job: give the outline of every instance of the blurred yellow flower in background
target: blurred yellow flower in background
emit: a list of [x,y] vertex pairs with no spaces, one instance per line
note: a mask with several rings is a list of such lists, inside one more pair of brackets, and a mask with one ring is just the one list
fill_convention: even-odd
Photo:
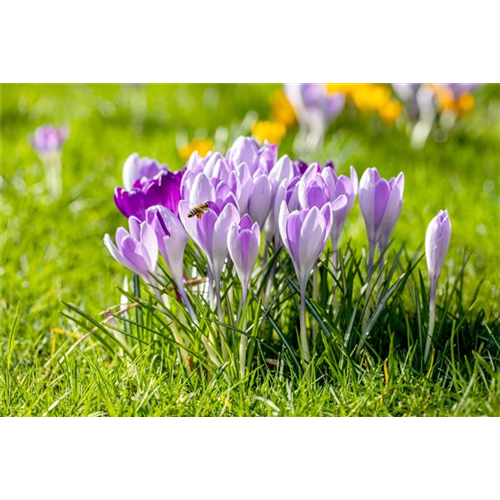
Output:
[[279,122],[283,123],[287,127],[288,127],[294,124],[296,120],[295,112],[290,102],[285,95],[283,91],[276,91],[271,95],[270,99],[271,109],[271,113],[273,120]]
[[210,139],[193,139],[192,141],[185,145],[179,148],[179,153],[180,157],[184,160],[188,160],[193,152],[197,151],[202,158],[209,152],[213,150],[214,142]]
[[327,92],[331,94],[342,93],[346,95],[346,97],[351,97],[354,91],[357,86],[365,85],[367,84],[345,83],[327,83],[326,86]]
[[357,108],[362,111],[368,112],[379,111],[388,103],[391,98],[391,90],[385,86],[377,84],[364,84],[356,87],[352,93],[352,98]]
[[286,134],[286,127],[284,123],[280,121],[262,120],[257,120],[252,126],[252,136],[256,139],[261,143],[262,143],[266,140],[274,144],[279,144]]

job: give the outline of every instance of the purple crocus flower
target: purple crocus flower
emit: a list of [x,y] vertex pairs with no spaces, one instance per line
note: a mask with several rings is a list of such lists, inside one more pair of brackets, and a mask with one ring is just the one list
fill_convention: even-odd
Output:
[[327,240],[330,235],[333,221],[331,205],[327,203],[320,209],[315,206],[309,209],[296,210],[290,213],[284,200],[280,209],[279,222],[279,228],[282,240],[291,257],[299,282],[301,301],[300,332],[303,361],[307,365],[310,359],[305,322],[305,294],[309,276],[326,244]]
[[390,237],[399,218],[402,206],[404,186],[404,174],[401,172],[396,178],[392,178],[388,181],[380,177],[377,168],[369,168],[364,172],[359,185],[359,200],[360,206],[365,223],[369,244],[369,250],[368,272],[371,273],[375,251],[377,245],[382,255],[386,251]]
[[185,291],[183,276],[183,264],[185,248],[189,240],[189,237],[183,225],[174,212],[162,206],[156,206],[146,209],[146,220],[154,230],[157,237],[159,250],[165,261],[182,298],[194,322],[197,323],[197,319],[195,315]]
[[132,153],[127,159],[124,164],[122,172],[123,179],[123,183],[125,190],[131,190],[137,181],[142,178],[151,179],[163,172],[169,172],[170,170],[167,165],[160,164],[157,160],[145,157],[141,157],[136,153]]
[[[319,163],[314,163],[308,164],[301,160],[294,160],[293,163],[294,174],[300,177],[307,172],[311,165],[315,165],[315,170],[321,172],[322,168]],[[335,173],[335,165],[331,160],[327,160],[323,168],[332,169]]]
[[179,289],[183,290],[183,261],[185,248],[189,240],[189,237],[183,225],[177,216],[170,210],[162,206],[154,206],[146,209],[146,220],[153,228],[157,236],[159,251],[164,258],[171,273],[173,280]]
[[120,187],[115,188],[114,200],[117,207],[126,218],[134,216],[141,220],[145,220],[146,215],[146,211],[149,207],[159,205],[166,207],[177,215],[178,213],[178,204],[180,200],[180,187],[183,174],[183,170],[178,172],[161,172],[151,179],[144,177],[136,180],[131,190],[126,190]]
[[338,242],[342,228],[349,212],[354,204],[358,189],[358,178],[355,170],[351,165],[351,178],[344,175],[337,177],[333,168],[325,168],[321,170],[318,164],[311,164],[300,180],[298,190],[299,201],[302,208],[310,208],[314,206],[321,208],[327,203],[331,203],[333,219],[331,236],[333,251],[333,260],[334,270],[337,266],[337,256]]
[[326,88],[326,84],[308,83],[300,84],[285,84],[284,89],[286,95],[293,107],[301,130],[301,145],[307,149],[316,149],[322,144],[326,130],[330,124],[340,113],[343,109],[345,104],[345,95],[342,93],[329,93]]
[[[244,215],[239,222],[234,222],[230,227],[227,238],[227,242],[230,256],[233,262],[242,286],[242,309],[244,317],[243,322],[243,330],[246,330],[246,309],[247,293],[252,273],[258,257],[260,245],[261,233],[260,228],[257,222],[253,223],[249,215]],[[239,353],[240,365],[240,374],[243,379],[246,373],[246,354],[248,339],[246,334],[241,334]]]
[[226,159],[231,169],[235,169],[242,164],[245,163],[249,169],[251,176],[259,172],[267,175],[277,160],[278,148],[276,144],[265,143],[261,148],[254,138],[240,136],[234,142],[227,152]]
[[158,257],[158,244],[156,235],[154,229],[146,222],[142,222],[135,217],[129,217],[129,232],[121,226],[117,229],[115,237],[116,246],[107,233],[104,237],[104,243],[113,257],[123,266],[139,275],[148,283],[152,283],[155,275]]
[[179,204],[179,215],[181,220],[190,236],[206,255],[209,267],[215,283],[217,295],[219,313],[222,315],[220,300],[220,280],[223,268],[228,254],[227,239],[227,234],[232,223],[239,220],[239,213],[232,197],[229,197],[225,200],[208,201],[209,207],[201,217],[187,217],[192,207],[187,200],[182,200]]
[[259,252],[261,235],[260,234],[260,228],[257,222],[252,223],[250,216],[246,213],[239,222],[233,222],[228,232],[227,241],[229,253],[234,265],[242,286],[243,294],[243,302],[246,301],[247,292],[253,270],[255,266]]
[[69,129],[66,127],[59,128],[48,125],[38,127],[32,135],[27,138],[32,147],[37,153],[43,165],[48,192],[53,200],[60,198],[62,191],[62,160],[61,149],[69,134]]
[[454,98],[457,99],[462,95],[467,93],[471,93],[478,89],[482,85],[478,83],[447,83],[443,85],[446,85],[453,94]]
[[437,285],[448,250],[451,234],[451,224],[449,218],[448,211],[441,211],[433,218],[429,224],[426,232],[425,247],[425,251],[430,282],[429,327],[424,356],[424,360],[427,360],[429,354],[435,323],[436,297]]
[[49,125],[44,125],[37,128],[33,134],[29,137],[29,141],[32,147],[41,155],[43,155],[60,151],[63,145],[67,140],[69,133],[68,127],[56,127]]

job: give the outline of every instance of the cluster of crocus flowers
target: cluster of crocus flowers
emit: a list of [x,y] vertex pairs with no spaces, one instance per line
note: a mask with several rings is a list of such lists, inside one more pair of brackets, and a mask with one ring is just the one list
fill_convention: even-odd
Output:
[[54,199],[60,198],[62,191],[62,148],[69,135],[69,129],[66,127],[56,127],[49,125],[45,125],[37,128],[28,138],[29,143],[37,153],[43,165],[47,188],[50,196]]
[[[341,231],[358,195],[369,241],[368,275],[372,270],[376,247],[383,257],[401,211],[404,186],[403,173],[389,180],[383,179],[375,168],[366,169],[359,183],[356,171],[351,167],[350,176],[338,175],[332,162],[308,164],[285,156],[279,158],[277,145],[266,143],[261,147],[253,138],[239,137],[224,155],[215,151],[203,156],[194,151],[181,171],[175,172],[154,160],[130,156],[124,167],[124,187],[115,190],[115,203],[124,216],[128,218],[129,231],[123,228],[117,230],[114,243],[108,234],[104,239],[105,245],[118,262],[139,276],[154,289],[159,300],[163,301],[159,256],[163,259],[178,292],[177,296],[185,305],[195,325],[199,319],[191,306],[185,287],[185,281],[204,273],[185,259],[185,250],[191,238],[198,251],[205,257],[211,308],[216,310],[221,324],[225,323],[221,292],[224,281],[233,274],[241,284],[240,320],[243,326],[239,349],[239,365],[241,376],[245,376],[247,363],[246,306],[256,266],[265,265],[267,254],[283,247],[291,260],[297,277],[300,294],[300,324],[299,343],[305,368],[311,360],[310,340],[306,328],[306,304],[308,285],[311,275],[316,276],[318,262],[330,238],[332,244],[334,272],[337,267],[337,253]],[[228,360],[224,337],[221,341],[222,361]],[[215,359],[214,348],[203,338],[211,359]],[[436,269],[445,257],[432,257],[439,262],[431,267]],[[272,287],[273,275],[271,271],[269,282]]]

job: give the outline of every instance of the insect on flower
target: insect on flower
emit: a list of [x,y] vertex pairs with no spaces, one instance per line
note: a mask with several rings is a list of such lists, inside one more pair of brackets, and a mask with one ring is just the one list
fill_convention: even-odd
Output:
[[195,216],[199,219],[201,219],[202,215],[208,211],[209,207],[209,203],[205,202],[198,205],[193,208],[188,212],[187,217],[191,218]]

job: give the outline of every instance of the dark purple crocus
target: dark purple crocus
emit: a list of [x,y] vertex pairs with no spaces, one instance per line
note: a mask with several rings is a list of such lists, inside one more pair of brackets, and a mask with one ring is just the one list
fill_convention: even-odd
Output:
[[117,207],[125,217],[135,216],[142,221],[146,219],[146,210],[150,207],[158,205],[165,207],[172,211],[177,217],[178,213],[178,206],[180,199],[180,187],[183,175],[183,171],[178,172],[161,172],[151,179],[144,177],[136,180],[132,188],[128,191],[120,187],[115,188],[114,200]]
[[142,178],[151,179],[163,172],[171,172],[167,165],[160,164],[157,160],[145,157],[141,157],[136,153],[132,153],[127,159],[124,164],[122,172],[123,182],[124,188],[127,190],[131,190],[136,182],[138,180]]

